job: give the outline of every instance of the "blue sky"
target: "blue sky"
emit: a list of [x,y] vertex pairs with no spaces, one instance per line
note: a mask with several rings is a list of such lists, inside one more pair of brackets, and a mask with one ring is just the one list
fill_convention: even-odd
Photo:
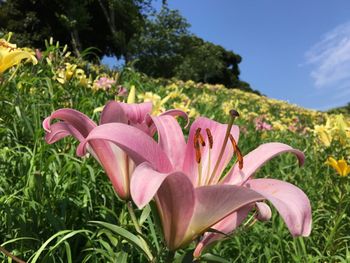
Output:
[[271,97],[288,101],[305,107],[324,110],[332,107],[344,105],[350,101],[350,0],[295,0],[291,1],[271,0],[193,0],[189,1],[169,0],[169,6],[174,9],[178,9],[191,25],[191,32],[207,40],[220,45],[241,55],[244,59],[240,65],[242,79],[250,83],[252,87]]
[[[350,0],[344,0],[246,0],[193,0],[189,1],[179,0],[169,0],[168,3],[171,9],[178,9],[191,25],[190,31],[206,40],[220,45],[241,55],[244,59],[240,65],[241,73],[241,79],[247,81],[253,87],[269,97],[280,99],[308,108],[324,110],[338,106],[346,105],[350,100]],[[158,0],[155,5],[160,5],[162,1]]]

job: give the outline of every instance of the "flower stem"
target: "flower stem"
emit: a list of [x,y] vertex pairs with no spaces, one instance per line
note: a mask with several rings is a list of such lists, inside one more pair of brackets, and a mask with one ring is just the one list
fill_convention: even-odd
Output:
[[133,222],[134,226],[136,230],[139,234],[142,234],[141,228],[139,224],[134,211],[133,206],[131,201],[128,201],[127,203],[127,207],[131,218]]
[[26,263],[26,262],[18,258],[12,254],[4,248],[1,245],[0,247],[0,251],[6,255],[8,257],[9,257],[16,262],[21,263]]
[[165,262],[170,262],[168,263],[173,262],[175,254],[175,251],[168,251]]

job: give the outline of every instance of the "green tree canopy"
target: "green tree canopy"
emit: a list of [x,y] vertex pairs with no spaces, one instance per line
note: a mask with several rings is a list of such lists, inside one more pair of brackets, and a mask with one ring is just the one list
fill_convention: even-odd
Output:
[[176,77],[183,80],[193,80],[197,82],[213,83],[219,83],[231,88],[239,88],[252,91],[248,83],[242,81],[238,78],[240,73],[238,65],[242,60],[241,56],[218,45],[205,41],[189,32],[190,25],[181,15],[177,10],[171,10],[164,4],[162,10],[151,19],[147,20],[145,26],[139,35],[133,39],[133,53],[134,67],[138,70],[145,73],[150,76],[167,78]]
[[5,32],[12,31],[16,33],[14,37],[16,42],[22,45],[26,45],[36,47],[43,47],[44,40],[52,36],[63,43],[70,44],[77,53],[80,51],[89,47],[96,47],[101,51],[99,55],[115,55],[119,58],[123,56],[128,58],[128,45],[133,36],[140,31],[143,26],[147,11],[150,9],[150,0],[9,0],[0,2],[0,31]]
[[132,58],[135,62],[135,68],[153,77],[163,77],[167,78],[175,76],[175,68],[181,61],[183,59],[182,48],[180,40],[182,37],[189,36],[188,28],[190,26],[177,10],[171,10],[165,6],[164,6],[159,13],[152,18],[146,21],[145,26],[141,32],[133,41],[133,54]]

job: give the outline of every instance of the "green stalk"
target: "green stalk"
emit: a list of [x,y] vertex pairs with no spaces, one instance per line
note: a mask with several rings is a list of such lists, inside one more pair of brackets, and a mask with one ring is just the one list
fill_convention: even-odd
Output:
[[4,248],[1,245],[0,247],[0,251],[5,254],[5,255],[18,263],[26,263],[26,262],[18,258],[12,254]]
[[145,241],[145,239],[141,236],[143,236],[141,228],[134,211],[132,200],[127,202],[127,207],[131,218],[135,228],[136,232],[140,235],[139,237],[143,243],[144,247],[146,247],[146,248],[149,253],[150,254],[147,254],[148,257],[150,262],[155,262],[156,258],[153,255],[154,249],[151,250],[149,244],[150,246],[149,242]]
[[137,232],[137,233],[142,234],[142,232],[139,224],[134,211],[133,206],[131,201],[128,201],[127,203],[127,207],[131,218],[133,222],[135,228]]
[[168,251],[165,261],[165,262],[169,262],[169,263],[173,262],[175,254],[175,251]]
[[337,232],[337,230],[343,218],[344,212],[347,211],[348,203],[347,203],[342,211],[341,210],[342,203],[345,196],[344,191],[342,184],[340,184],[341,193],[340,195],[338,207],[336,212],[337,216],[335,222],[335,224],[331,231],[327,240],[325,246],[323,250],[323,254],[325,253],[329,246],[332,242]]

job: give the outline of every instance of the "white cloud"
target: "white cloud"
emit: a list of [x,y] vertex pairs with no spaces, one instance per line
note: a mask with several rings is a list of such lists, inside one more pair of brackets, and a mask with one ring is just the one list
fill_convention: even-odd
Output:
[[313,78],[315,86],[318,88],[331,88],[334,90],[348,90],[350,87],[350,21],[337,27],[324,35],[319,42],[312,47],[306,54],[307,63],[313,66],[310,76]]

